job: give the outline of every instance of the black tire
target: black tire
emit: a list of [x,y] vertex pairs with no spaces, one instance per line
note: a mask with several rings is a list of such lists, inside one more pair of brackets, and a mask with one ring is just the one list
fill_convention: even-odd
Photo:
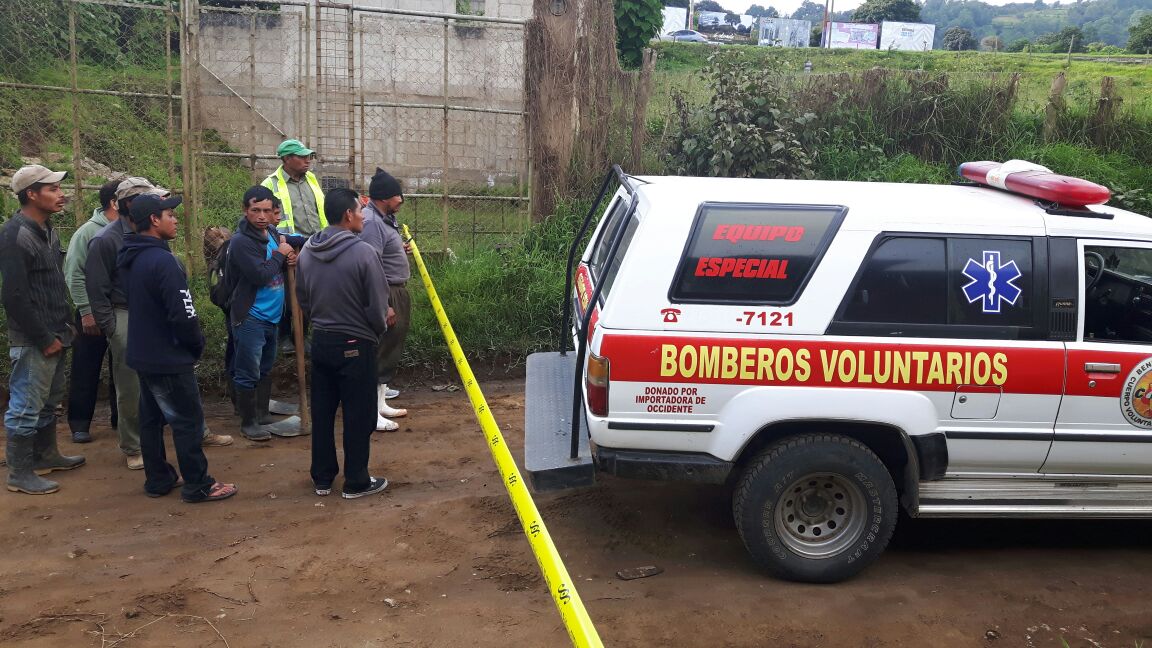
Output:
[[897,494],[891,477],[883,462],[868,448],[852,438],[828,434],[812,434],[787,438],[765,449],[750,462],[738,480],[733,500],[734,519],[743,542],[756,562],[775,576],[789,580],[818,583],[830,583],[845,580],[859,573],[882,553],[891,538],[898,516]]

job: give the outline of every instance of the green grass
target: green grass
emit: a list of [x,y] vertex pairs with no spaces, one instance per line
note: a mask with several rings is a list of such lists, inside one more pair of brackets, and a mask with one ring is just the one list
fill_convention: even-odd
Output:
[[[1072,97],[1098,93],[1102,76],[1115,77],[1119,93],[1125,97],[1129,106],[1136,106],[1146,114],[1152,114],[1152,57],[1140,55],[1125,55],[1109,58],[1137,61],[1132,63],[1098,61],[1094,55],[1074,55],[1070,66],[1063,55],[1013,53],[928,51],[917,52],[805,48],[795,49],[732,45],[719,48],[725,51],[736,52],[752,65],[786,74],[803,74],[805,61],[812,61],[814,74],[859,72],[878,67],[897,70],[922,70],[960,76],[986,76],[992,74],[1021,73],[1020,102],[1022,108],[1042,106],[1054,76],[1063,71],[1069,81],[1067,93]],[[703,44],[661,42],[655,46],[658,54],[652,106],[648,114],[665,114],[670,104],[660,96],[666,97],[669,89],[684,89],[694,98],[706,98],[708,94],[706,83],[698,74],[717,47]]]

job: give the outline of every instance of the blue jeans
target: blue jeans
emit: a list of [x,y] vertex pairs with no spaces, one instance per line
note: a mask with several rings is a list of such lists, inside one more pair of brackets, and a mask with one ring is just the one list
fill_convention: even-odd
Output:
[[157,495],[167,494],[178,480],[178,473],[167,460],[162,431],[166,422],[171,427],[174,447],[179,467],[179,474],[184,480],[182,494],[185,499],[195,500],[204,499],[215,480],[208,474],[208,463],[201,446],[204,422],[201,400],[195,375],[191,371],[180,374],[159,374],[139,373],[140,399],[140,444],[146,479],[145,491]]
[[258,382],[269,374],[273,367],[277,350],[277,325],[249,316],[239,325],[232,328],[233,342],[232,376],[238,389],[255,389]]
[[12,367],[9,386],[10,392],[9,406],[4,419],[5,428],[9,437],[33,438],[37,431],[54,421],[56,408],[63,398],[66,385],[65,366],[66,349],[51,357],[45,357],[39,348],[28,346],[12,346],[9,351]]

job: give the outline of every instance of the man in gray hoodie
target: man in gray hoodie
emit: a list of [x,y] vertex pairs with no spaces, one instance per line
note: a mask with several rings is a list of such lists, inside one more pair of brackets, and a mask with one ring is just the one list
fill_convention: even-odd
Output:
[[386,479],[372,477],[368,470],[371,436],[376,426],[376,357],[379,340],[396,317],[388,305],[389,286],[383,265],[377,252],[358,237],[364,222],[358,194],[349,189],[335,189],[324,197],[324,213],[329,225],[311,237],[299,255],[297,296],[304,314],[311,319],[313,330],[311,349],[311,408],[313,425],[311,475],[317,495],[329,495],[339,468],[334,435],[337,406],[343,405],[343,435],[345,458],[343,498],[351,499],[382,492],[388,484]]

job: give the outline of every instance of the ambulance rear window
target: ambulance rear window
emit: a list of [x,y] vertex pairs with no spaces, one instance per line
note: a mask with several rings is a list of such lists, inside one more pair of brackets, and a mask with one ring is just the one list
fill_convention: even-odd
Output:
[[794,303],[830,243],[847,209],[841,206],[704,203],[700,208],[669,295],[671,302],[689,302],[786,305]]

